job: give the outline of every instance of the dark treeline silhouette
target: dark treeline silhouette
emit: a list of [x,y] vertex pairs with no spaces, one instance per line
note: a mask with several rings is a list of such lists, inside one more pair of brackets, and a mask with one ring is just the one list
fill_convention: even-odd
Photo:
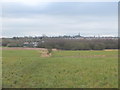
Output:
[[50,37],[45,36],[39,37],[20,37],[6,38],[2,38],[2,46],[9,47],[27,47],[42,48],[50,48],[48,49],[54,48],[64,50],[96,50],[111,49],[118,49],[118,37],[82,37],[79,35],[80,36],[76,36],[72,37],[70,36],[66,36]]

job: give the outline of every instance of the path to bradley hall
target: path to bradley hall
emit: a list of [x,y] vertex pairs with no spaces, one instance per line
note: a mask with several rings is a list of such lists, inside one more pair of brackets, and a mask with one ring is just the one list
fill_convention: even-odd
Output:
[[[40,53],[42,58],[43,57],[47,57],[51,56],[51,52],[50,54],[48,54],[48,50],[44,48],[28,48],[16,47],[10,47],[12,48],[6,47],[1,48],[4,50],[38,50]],[[53,49],[51,50],[56,51],[56,49]]]

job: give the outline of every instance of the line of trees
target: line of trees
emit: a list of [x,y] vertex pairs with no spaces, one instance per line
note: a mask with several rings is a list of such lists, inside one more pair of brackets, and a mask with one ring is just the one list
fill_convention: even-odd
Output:
[[58,38],[40,38],[42,39],[34,38],[35,39],[27,38],[28,39],[24,38],[5,38],[3,39],[2,40],[2,46],[9,47],[23,47],[26,45],[23,43],[28,42],[29,42],[29,44],[28,43],[27,47],[33,47],[35,46],[32,44],[30,44],[30,42],[37,42],[37,45],[35,47],[40,48],[54,48],[64,50],[96,50],[111,49],[118,49],[118,39],[89,39],[91,40],[87,39],[74,39]]
[[78,40],[69,39],[71,40],[65,39],[48,39],[43,43],[39,43],[37,47],[42,48],[55,48],[65,50],[96,50],[111,49],[118,49],[118,40],[110,40],[98,39],[86,40],[88,39]]

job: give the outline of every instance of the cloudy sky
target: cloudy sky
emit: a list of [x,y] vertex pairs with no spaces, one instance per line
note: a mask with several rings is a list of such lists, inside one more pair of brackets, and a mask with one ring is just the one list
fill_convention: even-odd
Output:
[[90,36],[94,35],[96,36],[100,35],[117,36],[118,32],[118,7],[118,3],[116,2],[36,2],[29,2],[29,0],[22,0],[18,0],[18,2],[9,2],[7,1],[2,3],[2,28],[2,36],[8,37],[19,36],[40,36],[44,34],[49,35],[47,36],[67,35],[74,35],[78,33],[81,33],[81,35],[86,36]]

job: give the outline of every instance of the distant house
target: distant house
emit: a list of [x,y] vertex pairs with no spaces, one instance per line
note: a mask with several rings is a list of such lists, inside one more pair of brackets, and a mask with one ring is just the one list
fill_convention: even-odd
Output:
[[38,42],[24,42],[23,46],[26,47],[37,47],[38,46]]
[[38,42],[32,42],[33,46],[33,47],[37,47],[38,46]]
[[30,43],[28,42],[24,42],[25,45],[28,45]]
[[23,45],[23,47],[28,47],[29,46],[29,42],[24,42]]

